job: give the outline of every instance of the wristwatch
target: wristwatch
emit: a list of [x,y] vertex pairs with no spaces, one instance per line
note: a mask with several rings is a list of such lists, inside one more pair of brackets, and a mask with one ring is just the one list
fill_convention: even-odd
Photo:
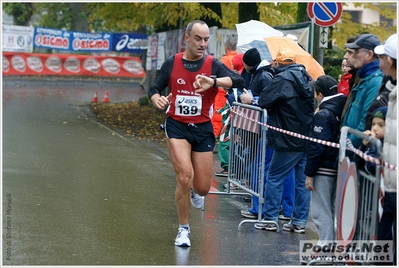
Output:
[[212,78],[214,81],[213,88],[216,88],[217,86],[217,76],[215,75],[211,75],[210,78]]

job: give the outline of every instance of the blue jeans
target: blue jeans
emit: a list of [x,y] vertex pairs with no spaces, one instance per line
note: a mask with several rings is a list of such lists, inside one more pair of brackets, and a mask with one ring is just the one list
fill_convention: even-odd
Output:
[[306,163],[306,152],[284,152],[274,151],[270,166],[267,175],[267,180],[265,194],[265,202],[263,212],[264,220],[274,221],[278,221],[279,210],[281,202],[284,182],[287,177],[293,168],[295,169],[295,202],[291,220],[293,224],[303,227],[306,225],[308,218],[310,202],[310,191],[306,189],[305,185],[306,175],[304,174],[304,170]]
[[[293,209],[295,198],[295,175],[293,168],[286,178],[284,182],[281,204],[284,216],[291,217]],[[265,192],[267,173],[270,165],[274,150],[268,146],[266,149],[266,153],[264,171],[264,194]],[[252,196],[252,208],[248,209],[248,211],[256,215],[258,214],[259,206],[259,198],[256,196]],[[258,169],[261,167],[261,157],[260,153],[258,153],[254,163],[254,169]],[[252,176],[255,176],[259,173],[255,173],[253,169]],[[258,183],[258,180],[255,178],[253,178],[254,183]],[[260,148],[258,148],[258,152],[260,152]],[[259,143],[261,144],[261,138]]]
[[283,215],[287,217],[291,217],[294,205],[295,199],[295,171],[293,168],[284,182],[282,198],[281,202],[282,212],[283,210]]

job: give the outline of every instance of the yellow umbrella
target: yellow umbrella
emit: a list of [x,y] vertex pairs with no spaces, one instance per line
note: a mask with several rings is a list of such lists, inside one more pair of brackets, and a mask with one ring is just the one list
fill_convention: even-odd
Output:
[[266,43],[268,49],[272,60],[276,58],[277,53],[280,48],[287,48],[292,50],[296,55],[296,63],[304,65],[307,71],[312,78],[316,79],[320,76],[325,74],[322,66],[313,58],[311,54],[310,54],[298,45],[295,41],[290,38],[284,37],[266,37],[262,39],[264,39]]

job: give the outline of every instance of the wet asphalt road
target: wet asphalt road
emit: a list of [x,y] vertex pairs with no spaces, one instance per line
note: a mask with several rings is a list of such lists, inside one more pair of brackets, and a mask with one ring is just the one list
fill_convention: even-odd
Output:
[[[88,104],[97,90],[100,102],[106,90],[112,103],[136,100],[145,94],[135,81],[121,83],[70,81],[13,79],[7,78],[3,81],[2,129],[3,251],[2,265],[100,265],[104,266],[119,265],[127,266],[146,265],[299,265],[299,239],[317,239],[312,223],[308,223],[307,234],[301,235],[283,232],[275,233],[256,230],[251,222],[243,224],[241,230],[237,230],[238,225],[243,219],[239,212],[251,204],[242,197],[210,194],[206,199],[205,211],[192,209],[190,213],[191,238],[192,248],[178,248],[173,245],[177,230],[177,214],[174,201],[175,178],[164,143],[136,141],[118,130],[102,124],[91,115]],[[222,191],[226,178],[215,177],[212,184],[215,191]],[[214,171],[219,171],[218,156],[214,154]]]

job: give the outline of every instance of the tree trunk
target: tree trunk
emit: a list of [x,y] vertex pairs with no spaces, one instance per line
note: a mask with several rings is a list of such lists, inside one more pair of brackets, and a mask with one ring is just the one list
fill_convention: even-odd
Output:
[[77,3],[72,2],[68,3],[68,6],[74,15],[73,23],[72,27],[75,31],[84,32],[88,32],[88,25],[87,16],[83,11],[83,7],[84,7],[86,3]]
[[[219,3],[201,3],[204,7],[210,9],[217,14],[221,19],[222,15],[221,4]],[[206,22],[209,27],[218,26],[216,27],[220,28],[222,27],[222,23],[214,19],[208,18],[204,18],[203,21]]]
[[239,3],[238,14],[239,12],[239,23],[242,23],[251,20],[258,20],[260,19],[260,15],[258,11],[258,8],[256,3]]
[[299,24],[299,22],[303,22],[310,21],[310,19],[307,13],[307,7],[308,3],[304,2],[306,3],[298,3],[297,21]]

